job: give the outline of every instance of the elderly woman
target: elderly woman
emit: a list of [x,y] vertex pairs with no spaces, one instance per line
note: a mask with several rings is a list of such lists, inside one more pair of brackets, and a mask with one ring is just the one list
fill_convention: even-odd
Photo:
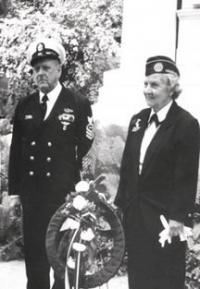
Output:
[[[129,127],[128,135],[122,160],[119,187],[115,202],[124,212],[124,225],[128,255],[128,273],[130,289],[183,289],[185,276],[185,254],[186,242],[180,240],[180,236],[184,232],[185,226],[190,226],[197,185],[200,135],[198,122],[189,112],[178,106],[175,100],[180,94],[179,80],[180,74],[175,62],[166,56],[157,56],[147,59],[144,86],[144,94],[148,107],[132,117]],[[164,229],[160,218],[161,214],[166,220],[166,238],[169,242],[164,242],[162,247],[159,241],[159,233]]]

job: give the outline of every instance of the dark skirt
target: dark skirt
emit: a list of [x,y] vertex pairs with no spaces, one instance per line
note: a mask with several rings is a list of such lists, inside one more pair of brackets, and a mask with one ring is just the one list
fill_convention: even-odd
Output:
[[171,245],[167,244],[163,249],[158,241],[158,234],[163,228],[161,227],[153,232],[149,230],[143,214],[139,208],[133,207],[129,207],[126,212],[124,218],[124,226],[126,239],[126,243],[128,255],[128,271],[129,289],[184,289],[185,273],[185,256],[186,242],[180,242],[179,238],[173,238]]

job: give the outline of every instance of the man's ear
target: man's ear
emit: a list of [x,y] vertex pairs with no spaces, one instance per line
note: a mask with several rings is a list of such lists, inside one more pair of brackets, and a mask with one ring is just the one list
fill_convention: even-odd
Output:
[[62,71],[62,65],[59,63],[57,63],[57,69],[60,75],[59,78],[61,77]]

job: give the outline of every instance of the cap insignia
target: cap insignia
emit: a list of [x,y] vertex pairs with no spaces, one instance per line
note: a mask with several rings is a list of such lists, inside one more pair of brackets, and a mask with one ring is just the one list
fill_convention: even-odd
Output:
[[36,48],[37,52],[43,52],[45,50],[45,46],[44,43],[41,42],[40,44],[39,42]]
[[162,63],[161,62],[157,62],[154,66],[153,68],[155,72],[159,73],[159,72],[163,71],[164,67]]

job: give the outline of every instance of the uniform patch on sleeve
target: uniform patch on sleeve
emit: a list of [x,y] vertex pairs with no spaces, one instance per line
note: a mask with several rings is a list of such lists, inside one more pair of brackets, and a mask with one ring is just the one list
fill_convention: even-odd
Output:
[[92,140],[94,137],[94,123],[93,118],[88,116],[88,123],[86,127],[86,137],[90,140]]

